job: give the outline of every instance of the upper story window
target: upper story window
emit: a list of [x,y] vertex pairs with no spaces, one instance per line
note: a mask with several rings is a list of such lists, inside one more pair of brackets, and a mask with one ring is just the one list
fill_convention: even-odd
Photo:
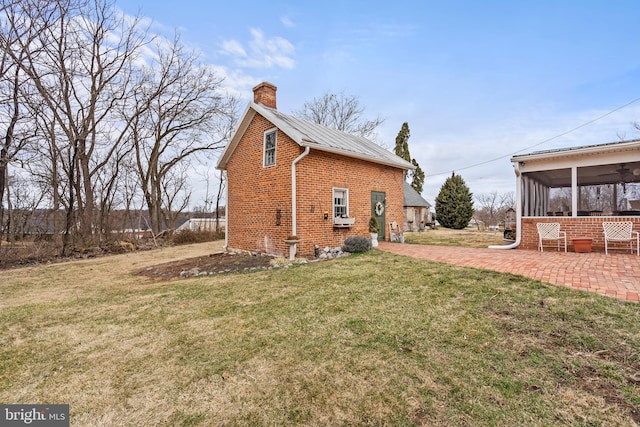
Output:
[[333,191],[333,217],[348,217],[348,189],[334,188]]
[[265,132],[264,137],[264,144],[263,167],[272,166],[276,164],[276,129]]

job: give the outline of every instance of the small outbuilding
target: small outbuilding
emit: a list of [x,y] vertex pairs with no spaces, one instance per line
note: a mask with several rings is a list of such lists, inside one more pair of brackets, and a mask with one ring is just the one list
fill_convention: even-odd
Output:
[[429,228],[433,227],[434,222],[432,218],[431,206],[410,184],[405,181],[403,186],[404,190],[404,199],[403,203],[404,207],[404,229],[407,231],[422,231],[429,226]]
[[225,172],[227,181],[227,201],[226,248],[285,255],[289,252],[291,244],[299,256],[314,256],[318,249],[341,246],[348,236],[369,236],[369,217],[374,216],[380,225],[379,240],[389,237],[387,223],[403,221],[403,171],[415,168],[412,164],[369,140],[281,113],[276,108],[276,85],[265,82],[253,87],[254,101],[249,104],[238,126],[220,158],[217,167]]

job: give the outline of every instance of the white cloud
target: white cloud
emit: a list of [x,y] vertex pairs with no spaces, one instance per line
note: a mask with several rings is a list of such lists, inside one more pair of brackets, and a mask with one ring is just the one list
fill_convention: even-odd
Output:
[[222,83],[222,86],[229,96],[233,96],[239,99],[245,99],[249,101],[252,95],[251,89],[256,85],[262,81],[259,77],[252,76],[245,73],[241,70],[235,69],[229,69],[223,66],[217,66],[209,65],[215,71],[216,75],[224,79]]
[[242,58],[246,58],[247,54],[245,50],[242,46],[241,43],[235,40],[229,40],[223,42],[222,46],[224,53],[228,54],[228,55]]
[[285,16],[284,16],[280,18],[280,20],[284,27],[291,28],[296,27],[296,25],[289,17]]
[[286,39],[281,37],[266,38],[261,29],[251,29],[252,38],[248,43],[248,47],[246,50],[242,43],[236,40],[228,40],[223,42],[222,47],[222,53],[233,58],[235,65],[247,68],[269,68],[278,67],[287,69],[291,69],[295,67],[295,61],[293,58],[295,51],[294,45]]

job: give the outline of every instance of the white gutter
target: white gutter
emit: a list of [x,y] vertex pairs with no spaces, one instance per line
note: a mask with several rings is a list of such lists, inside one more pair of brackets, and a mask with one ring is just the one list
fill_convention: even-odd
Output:
[[521,192],[521,173],[519,169],[519,162],[514,162],[514,171],[516,175],[516,239],[514,243],[507,245],[496,245],[488,246],[489,249],[514,249],[520,245],[521,241],[521,213],[522,209]]
[[[228,240],[229,232],[228,234],[229,214],[229,206],[228,189],[228,185],[225,185],[225,190],[224,188],[225,194],[226,205],[225,210],[225,241],[223,249],[226,251],[228,250]],[[226,168],[225,170],[221,170],[221,174],[224,174],[225,182],[227,173]]]
[[292,229],[291,234],[295,236],[297,233],[297,204],[296,197],[297,193],[296,186],[296,164],[301,160],[308,155],[311,147],[307,146],[302,154],[295,159],[292,163],[291,168],[292,190]]

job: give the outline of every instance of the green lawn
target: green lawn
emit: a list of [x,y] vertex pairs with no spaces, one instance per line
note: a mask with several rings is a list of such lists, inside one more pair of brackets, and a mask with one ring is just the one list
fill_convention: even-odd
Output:
[[168,426],[303,425],[580,426],[632,426],[640,423],[640,307],[636,304],[544,284],[526,278],[411,259],[374,250],[366,254],[276,270],[160,282],[137,277],[130,272],[154,261],[136,262],[137,254],[90,261],[0,272],[0,403],[70,403],[72,426]]
[[430,245],[475,247],[479,248],[491,245],[500,245],[505,244],[503,238],[503,231],[478,231],[474,229],[468,229],[456,230],[440,227],[435,230],[428,229],[423,232],[410,232],[404,233],[406,243]]

